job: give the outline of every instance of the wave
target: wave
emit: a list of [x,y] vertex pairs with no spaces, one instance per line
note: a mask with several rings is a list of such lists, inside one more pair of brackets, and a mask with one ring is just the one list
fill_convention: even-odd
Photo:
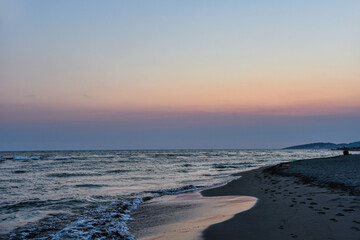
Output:
[[3,161],[8,160],[21,160],[25,161],[34,160],[39,160],[42,158],[38,157],[3,157],[1,158],[0,159],[1,160]]
[[105,156],[89,156],[89,158],[101,159],[105,158],[103,159],[110,159],[116,157],[113,155],[107,155]]
[[[88,157],[74,156],[70,157],[57,157],[53,158],[54,161],[55,159],[55,161],[59,161],[74,160],[84,160],[88,159]],[[52,160],[52,159],[50,158],[47,159],[51,160]]]
[[17,160],[38,160],[41,158],[39,157],[15,157],[12,159]]
[[114,169],[116,170],[111,170],[105,172],[107,173],[120,173],[131,172],[132,170],[118,169]]
[[50,173],[52,174],[47,174],[47,177],[66,178],[69,177],[77,177],[94,176],[99,176],[102,174],[96,173]]
[[121,203],[113,202],[107,205],[101,205],[95,209],[86,211],[74,222],[73,222],[53,235],[52,240],[73,239],[122,239],[135,240],[135,236],[131,234],[127,226],[127,222],[133,220],[129,215],[131,211],[136,209],[138,205],[142,203],[141,199],[138,198],[131,201],[119,202]]
[[166,153],[158,153],[154,154],[154,157],[157,158],[175,158],[179,155],[176,154]]
[[199,187],[192,185],[188,185],[180,187],[176,188],[162,189],[159,190],[145,191],[145,193],[151,193],[156,194],[152,196],[152,198],[161,196],[166,195],[170,195],[187,192],[194,191],[199,189]]
[[99,188],[104,187],[109,185],[94,184],[78,184],[73,186],[76,188]]
[[44,207],[52,207],[52,205],[54,209],[57,209],[66,206],[72,206],[85,203],[84,201],[72,199],[64,198],[63,199],[55,200],[46,200],[30,199],[30,200],[13,203],[4,203],[0,208],[1,211],[8,212],[16,212],[20,210],[31,208],[36,208],[38,209]]
[[136,238],[128,231],[127,222],[133,219],[129,216],[130,212],[137,208],[138,205],[142,203],[141,199],[137,198],[130,201],[118,202],[114,202],[98,205],[94,207],[89,206],[77,217],[67,214],[52,214],[35,223],[31,223],[12,232],[7,238],[11,240],[28,239],[50,239],[54,240],[73,239],[122,239],[133,240]]
[[242,169],[256,167],[259,165],[251,164],[238,165],[228,164],[213,164],[212,166],[213,168],[222,170],[229,169]]

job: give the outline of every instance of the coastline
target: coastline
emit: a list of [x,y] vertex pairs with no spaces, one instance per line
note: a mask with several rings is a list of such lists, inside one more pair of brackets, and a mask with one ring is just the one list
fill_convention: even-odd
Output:
[[[193,231],[188,228],[184,229],[184,222],[200,223],[195,219],[203,212],[210,212],[215,206],[207,203],[207,199],[214,200],[231,196],[246,197],[252,197],[257,199],[256,204],[251,208],[239,210],[233,209],[232,215],[228,212],[228,216],[221,221],[207,222],[208,226],[192,235],[172,235],[170,239],[202,239],[206,240],[225,239],[294,239],[360,239],[360,197],[356,191],[352,192],[340,185],[326,185],[320,181],[308,181],[315,178],[301,178],[299,174],[278,172],[273,170],[287,163],[283,163],[273,166],[264,167],[244,172],[237,173],[242,177],[222,186],[204,190],[200,192],[203,197],[196,202],[174,200],[174,196],[163,197],[144,204],[134,214],[135,221],[129,224],[130,231],[136,235],[137,239],[169,239],[168,232],[179,233]],[[308,163],[313,160],[301,160],[290,162],[290,166],[296,162],[304,161]],[[343,161],[345,156],[338,156],[335,160]],[[350,155],[356,159],[360,162],[360,155]],[[186,194],[179,194],[180,198],[186,199]],[[322,158],[326,160],[331,158]]]

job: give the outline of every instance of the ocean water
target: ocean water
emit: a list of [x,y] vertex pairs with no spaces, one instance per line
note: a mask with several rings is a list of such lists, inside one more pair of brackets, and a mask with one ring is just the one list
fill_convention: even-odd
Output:
[[127,227],[127,222],[131,220],[131,211],[144,201],[155,197],[200,189],[225,183],[235,178],[232,174],[263,166],[301,159],[324,157],[339,155],[339,151],[317,150],[168,150],[158,151],[61,151],[27,152],[0,152],[0,239],[135,239]]

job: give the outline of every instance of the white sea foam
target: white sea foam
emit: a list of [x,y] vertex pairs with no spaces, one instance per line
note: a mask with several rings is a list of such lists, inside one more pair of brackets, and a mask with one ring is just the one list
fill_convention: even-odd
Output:
[[136,209],[138,205],[142,203],[141,199],[137,198],[132,201],[126,201],[121,203],[113,202],[107,205],[101,205],[95,209],[85,211],[78,219],[78,220],[68,225],[53,235],[52,240],[76,239],[125,239],[132,240],[136,238],[128,231],[127,222],[133,220],[129,215],[131,211]]

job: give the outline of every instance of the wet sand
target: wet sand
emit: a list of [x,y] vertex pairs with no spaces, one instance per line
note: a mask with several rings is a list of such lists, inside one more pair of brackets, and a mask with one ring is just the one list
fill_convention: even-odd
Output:
[[[147,202],[139,207],[131,216],[136,220],[128,225],[138,239],[200,239],[211,240],[226,239],[233,240],[244,239],[248,240],[255,239],[274,239],[278,240],[287,239],[325,239],[360,240],[360,195],[352,189],[340,184],[325,184],[321,181],[317,181],[314,177],[304,177],[298,173],[290,173],[282,171],[284,164],[273,167],[266,167],[238,174],[242,177],[223,186],[202,191],[201,196],[197,193],[184,194],[164,197]],[[354,166],[360,166],[360,155],[338,157],[334,161],[350,160],[358,162]],[[339,174],[344,174],[339,164],[334,166]],[[347,174],[358,174],[360,169],[358,168]],[[308,164],[310,160],[303,160]],[[315,160],[313,164],[317,164]]]
[[129,224],[132,233],[136,235],[137,239],[146,240],[164,240],[201,239],[202,231],[206,229],[210,225],[225,221],[230,218],[235,214],[249,209],[254,206],[257,200],[256,198],[244,196],[226,196],[204,197],[198,192],[192,192],[171,196],[167,196],[152,200],[140,206],[132,215],[135,221]]

